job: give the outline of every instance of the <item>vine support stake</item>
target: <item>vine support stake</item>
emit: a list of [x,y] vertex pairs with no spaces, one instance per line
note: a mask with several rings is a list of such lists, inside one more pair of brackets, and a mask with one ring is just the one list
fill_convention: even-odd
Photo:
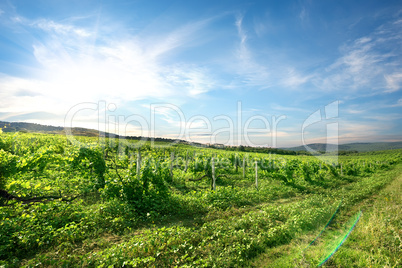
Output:
[[255,164],[255,183],[257,191],[258,191],[258,162],[256,159]]
[[137,179],[141,178],[140,177],[141,163],[141,152],[139,148],[137,155],[137,171],[136,169]]
[[188,150],[186,153],[186,157],[185,168],[184,172],[187,172],[188,166],[188,159],[189,161],[188,156]]
[[245,165],[246,167],[245,162],[245,157],[243,157],[242,169],[243,171],[243,180],[245,177]]
[[215,167],[214,158],[213,156],[211,160],[212,170],[212,184],[213,182],[212,186],[214,192],[216,189],[216,184],[215,171]]
[[175,152],[171,152],[171,156],[170,167],[170,175],[172,179],[173,177],[173,163],[175,158],[174,153]]
[[235,172],[237,173],[238,172],[239,160],[237,153],[235,156]]

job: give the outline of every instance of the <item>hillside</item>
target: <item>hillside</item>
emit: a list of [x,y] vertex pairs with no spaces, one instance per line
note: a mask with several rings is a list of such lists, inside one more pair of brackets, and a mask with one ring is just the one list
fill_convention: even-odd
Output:
[[[0,121],[0,128],[4,132],[21,132],[28,133],[30,132],[35,133],[58,134],[66,135],[66,128],[58,126],[42,125],[43,124],[20,122],[10,122]],[[107,137],[112,137],[119,138],[120,136],[116,134],[105,132],[99,131],[94,129],[82,128],[75,127],[71,129],[72,134],[78,136],[96,137],[101,135]],[[173,143],[171,142],[188,143],[183,140],[177,140],[158,137],[154,137],[154,141],[168,142]],[[140,136],[124,136],[125,139],[135,140],[139,140],[145,138]],[[198,146],[202,144],[196,143],[192,145]]]
[[[397,142],[386,142],[364,143],[356,143],[342,144],[338,146],[338,151],[356,151],[361,152],[378,151],[396,149],[402,149],[402,140]],[[317,143],[313,144],[308,144],[307,146],[316,151],[327,151],[331,152],[335,151],[337,146],[333,144],[328,144]],[[299,147],[284,148],[284,149],[296,151],[308,151],[304,146],[297,146]]]
[[[3,132],[34,132],[38,133],[57,134],[65,134],[65,128],[58,126],[43,125],[34,123],[18,122],[10,122],[0,121],[0,127]],[[99,131],[91,129],[83,128],[73,128],[71,132],[75,135],[88,136],[99,136]]]

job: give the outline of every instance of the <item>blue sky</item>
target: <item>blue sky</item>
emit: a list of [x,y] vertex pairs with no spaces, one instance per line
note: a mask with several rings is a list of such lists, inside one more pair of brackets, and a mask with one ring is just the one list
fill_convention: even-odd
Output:
[[89,127],[129,135],[152,135],[163,137],[179,138],[207,143],[221,143],[239,145],[286,147],[315,142],[364,142],[402,140],[402,3],[398,1],[124,1],[39,1],[0,1],[0,120],[33,122],[44,124]]

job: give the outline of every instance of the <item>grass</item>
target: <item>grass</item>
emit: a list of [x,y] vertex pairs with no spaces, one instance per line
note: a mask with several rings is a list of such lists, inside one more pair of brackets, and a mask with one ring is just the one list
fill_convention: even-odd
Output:
[[399,175],[395,180],[377,195],[372,197],[373,203],[368,203],[365,207],[364,216],[360,221],[358,226],[338,253],[325,267],[399,267],[402,265],[401,261],[402,247],[402,218],[401,213],[402,197],[401,193],[402,175]]
[[402,246],[402,222],[401,211],[402,197],[401,193],[402,175],[402,165],[398,165],[395,169],[381,174],[376,174],[377,182],[390,183],[380,191],[373,185],[374,192],[361,195],[368,197],[356,203],[344,206],[330,225],[313,245],[303,252],[307,246],[315,237],[321,228],[301,234],[290,243],[277,247],[268,249],[251,263],[256,267],[315,267],[331,253],[340,242],[354,222],[359,211],[364,211],[354,230],[339,249],[322,267],[401,267],[401,262],[400,258]]
[[[28,267],[39,265],[49,267],[73,267],[78,266],[93,267],[113,265],[118,266],[124,265],[142,267],[257,267],[314,267],[331,252],[345,234],[351,225],[357,212],[363,209],[364,213],[357,226],[340,249],[323,267],[389,267],[397,267],[400,244],[398,233],[400,229],[400,198],[399,194],[401,179],[402,165],[398,165],[394,169],[381,172],[365,178],[349,186],[347,195],[335,219],[319,239],[302,255],[301,251],[312,241],[334,212],[344,191],[343,189],[334,190],[331,195],[324,196],[317,194],[304,195],[303,198],[283,199],[241,208],[231,208],[224,210],[211,210],[197,221],[190,217],[178,222],[159,222],[119,234],[113,233],[104,233],[97,237],[90,237],[79,243],[66,242],[38,254],[33,258],[22,263]],[[380,192],[381,187],[385,186],[392,181],[391,185]]]

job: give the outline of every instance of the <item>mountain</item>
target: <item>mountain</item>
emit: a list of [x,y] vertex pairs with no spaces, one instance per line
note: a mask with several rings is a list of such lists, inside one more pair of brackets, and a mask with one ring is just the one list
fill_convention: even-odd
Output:
[[[328,152],[332,152],[337,150],[340,151],[354,151],[361,152],[378,151],[382,150],[401,149],[402,147],[402,140],[397,142],[385,142],[363,143],[356,143],[342,144],[337,146],[333,144],[324,144],[320,143],[308,144],[307,146],[313,150],[323,152],[327,151]],[[283,148],[284,149],[296,151],[308,151],[304,146],[297,146],[299,147]]]
[[[59,134],[65,134],[65,127],[58,127],[47,125],[43,125],[34,123],[18,122],[10,122],[0,121],[0,127],[3,132],[34,132],[38,133]],[[99,136],[99,131],[91,129],[81,128],[71,128],[73,135],[90,136]]]
[[[4,132],[32,132],[37,133],[56,134],[60,134],[65,135],[68,128],[51,126],[49,125],[43,125],[35,123],[17,122],[10,122],[0,121],[0,128]],[[135,140],[140,140],[144,138],[140,136],[120,136],[116,134],[91,129],[74,127],[75,128],[71,128],[71,134],[78,136],[87,136],[94,137],[101,136],[117,138],[122,137],[126,139]],[[157,142],[179,143],[183,143],[187,144],[188,142],[183,140],[179,140],[156,137],[152,139]],[[199,143],[192,143],[192,145],[197,146],[204,146]]]

